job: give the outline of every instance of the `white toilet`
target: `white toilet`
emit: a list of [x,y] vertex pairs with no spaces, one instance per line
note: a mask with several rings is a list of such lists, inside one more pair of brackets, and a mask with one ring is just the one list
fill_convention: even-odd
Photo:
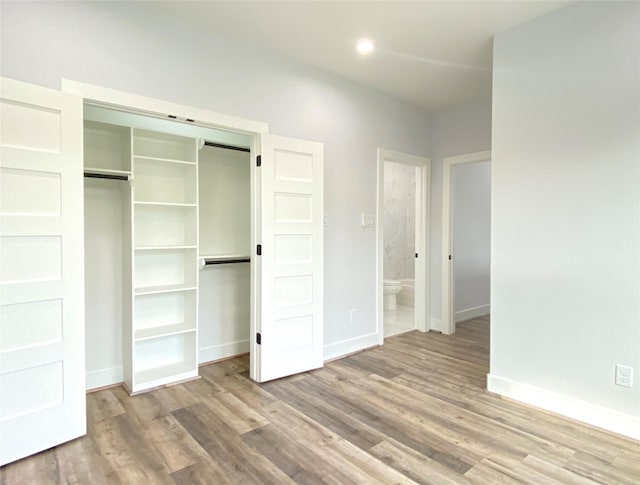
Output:
[[389,280],[385,279],[383,282],[383,306],[384,310],[396,310],[397,307],[396,296],[402,289],[402,285],[401,281],[397,280]]

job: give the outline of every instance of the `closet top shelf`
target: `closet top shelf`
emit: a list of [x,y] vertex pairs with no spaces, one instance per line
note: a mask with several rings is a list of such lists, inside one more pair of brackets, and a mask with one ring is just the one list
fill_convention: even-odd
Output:
[[155,251],[164,250],[162,251],[171,250],[197,249],[196,245],[166,245],[162,246],[136,246],[133,248],[137,251]]
[[217,255],[215,256],[200,256],[199,259],[201,268],[206,266],[221,265],[229,264],[246,263],[250,263],[251,259],[249,255],[243,256],[245,255],[229,255],[223,256]]
[[219,260],[240,259],[245,259],[250,258],[250,255],[238,254],[228,254],[222,255],[216,254],[218,255],[199,255],[200,260],[201,259],[212,260]]
[[187,285],[182,285],[165,285],[153,287],[141,287],[135,289],[135,295],[137,296],[155,294],[177,292],[197,290],[197,286]]
[[197,165],[197,163],[193,161],[182,160],[176,159],[156,157],[139,155],[133,154],[134,161],[146,161],[166,163],[170,163],[186,165]]
[[165,202],[153,201],[142,201],[136,200],[133,204],[139,205],[162,206],[186,207],[196,207],[196,204],[192,203]]
[[109,174],[113,174],[130,175],[132,171],[120,170],[110,169],[97,167],[93,167],[85,166],[84,169],[85,172],[102,173]]
[[84,170],[84,178],[95,178],[111,180],[119,180],[126,181],[131,180],[131,172],[129,171],[85,167]]

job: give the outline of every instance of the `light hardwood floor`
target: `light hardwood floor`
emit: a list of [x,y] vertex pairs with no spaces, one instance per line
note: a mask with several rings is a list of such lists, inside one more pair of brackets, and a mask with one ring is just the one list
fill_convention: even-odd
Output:
[[456,336],[412,332],[385,340],[385,346],[329,363],[322,369],[262,385],[251,382],[247,376],[248,358],[240,358],[200,368],[202,379],[130,398],[120,387],[88,395],[88,436],[7,466],[0,471],[0,480],[3,484],[100,483],[256,484],[313,483],[343,484],[404,483],[524,483],[549,484],[585,483],[640,484],[640,443],[491,395],[484,391],[488,363],[489,323],[486,318],[458,324]]

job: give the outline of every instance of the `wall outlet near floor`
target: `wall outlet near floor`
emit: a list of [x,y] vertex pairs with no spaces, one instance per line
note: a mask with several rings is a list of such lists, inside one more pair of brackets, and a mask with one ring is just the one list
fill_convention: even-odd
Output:
[[618,364],[616,365],[615,384],[617,385],[630,388],[632,387],[633,377],[633,368],[628,366]]
[[358,318],[358,310],[356,309],[352,309],[350,312],[350,323],[356,323]]

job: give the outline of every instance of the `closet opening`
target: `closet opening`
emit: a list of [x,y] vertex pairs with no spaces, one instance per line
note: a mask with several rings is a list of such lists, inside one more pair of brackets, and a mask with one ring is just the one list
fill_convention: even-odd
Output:
[[198,365],[250,352],[249,337],[251,330],[251,238],[252,210],[251,137],[161,118],[86,104],[84,110],[85,242],[85,300],[87,389],[95,389],[121,383],[133,394],[198,376]]
[[[96,166],[89,156],[85,169],[130,177],[129,223],[125,223],[124,243],[123,260],[130,291],[124,300],[122,366],[88,369],[96,374],[91,389],[114,382],[113,375],[120,374],[125,386],[134,393],[198,377],[197,364],[250,352],[250,378],[262,382],[323,366],[323,143],[268,134],[267,124],[161,100],[63,79],[62,92],[84,100],[84,120],[125,129],[123,152],[108,142],[108,150],[99,141],[94,151],[99,160],[106,150],[115,161]],[[198,324],[199,313],[208,311],[199,292],[209,298],[206,281],[214,274],[230,273],[232,268],[249,274],[249,333],[231,332],[230,340],[206,342],[206,323]],[[241,224],[226,235],[239,244],[234,247],[210,226],[216,221],[228,226],[242,206],[227,203],[223,206],[212,201],[200,216],[200,194],[206,199],[214,182],[203,187],[211,152],[218,150],[240,154],[249,166],[248,199],[248,248],[242,246]],[[225,289],[235,302],[247,298],[245,291]],[[206,264],[221,259],[251,260],[226,264]]]

